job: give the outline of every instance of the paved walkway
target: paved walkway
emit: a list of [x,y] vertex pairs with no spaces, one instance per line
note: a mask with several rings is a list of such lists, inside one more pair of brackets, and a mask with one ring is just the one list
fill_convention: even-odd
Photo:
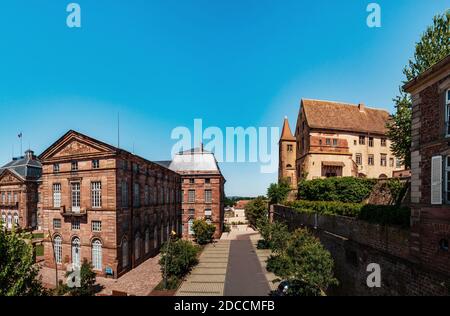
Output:
[[263,268],[260,263],[264,256],[259,258],[254,245],[260,237],[254,230],[245,226],[231,231],[231,233],[223,234],[222,238],[214,245],[207,245],[199,259],[199,263],[187,277],[176,294],[178,296],[266,296],[270,293],[270,288],[266,272]]

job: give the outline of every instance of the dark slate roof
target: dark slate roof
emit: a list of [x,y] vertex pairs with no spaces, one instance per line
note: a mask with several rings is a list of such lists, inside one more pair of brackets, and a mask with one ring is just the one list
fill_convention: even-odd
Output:
[[9,170],[24,180],[39,180],[42,174],[42,166],[40,162],[37,158],[32,151],[27,151],[24,156],[15,158],[4,166],[0,167],[0,175],[4,170]]
[[165,168],[169,168],[170,165],[172,161],[168,160],[170,161],[155,161],[153,162]]

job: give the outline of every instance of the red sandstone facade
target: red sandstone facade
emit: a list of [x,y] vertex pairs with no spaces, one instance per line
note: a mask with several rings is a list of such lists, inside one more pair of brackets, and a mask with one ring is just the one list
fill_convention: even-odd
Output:
[[66,270],[69,264],[80,264],[85,259],[93,264],[94,268],[99,275],[110,275],[118,277],[158,253],[160,246],[167,240],[171,231],[181,232],[181,177],[176,173],[157,164],[74,131],[69,131],[39,156],[43,169],[40,190],[41,199],[39,206],[43,211],[42,226],[47,237],[44,243],[45,265],[54,268],[57,263],[59,269]]
[[415,79],[405,85],[405,90],[411,94],[413,102],[411,164],[411,203],[412,209],[410,250],[418,262],[444,274],[450,277],[450,254],[449,250],[450,232],[450,122],[450,56],[449,56]]

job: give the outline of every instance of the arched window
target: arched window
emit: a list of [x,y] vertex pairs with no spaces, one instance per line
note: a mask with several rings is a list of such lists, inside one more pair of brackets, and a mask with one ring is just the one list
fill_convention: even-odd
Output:
[[72,241],[72,266],[75,267],[80,267],[81,265],[81,243],[79,238],[77,237],[75,237]]
[[194,233],[193,228],[193,224],[194,220],[193,219],[189,219],[188,224],[188,233],[189,235],[193,235]]
[[148,254],[150,250],[150,232],[148,228],[147,228],[145,232],[145,253]]
[[6,227],[6,215],[3,211],[1,217],[2,222],[2,226],[5,227]]
[[154,237],[153,235],[154,241],[154,248],[156,249],[158,246],[158,236],[157,227],[155,224],[154,229]]
[[19,226],[19,217],[18,213],[15,213],[14,216],[14,226],[17,227]]
[[287,167],[288,168],[292,168],[292,165],[291,164],[287,164],[286,168]]
[[9,213],[7,216],[7,229],[12,229],[12,215]]
[[102,271],[102,244],[100,240],[97,239],[92,242],[92,263],[94,270]]
[[135,236],[135,260],[138,260],[140,257],[140,236],[138,232]]
[[55,260],[57,264],[61,264],[62,262],[62,240],[60,236],[56,236],[55,238],[54,236],[54,248]]
[[128,265],[128,242],[125,236],[122,241],[122,267],[127,267]]

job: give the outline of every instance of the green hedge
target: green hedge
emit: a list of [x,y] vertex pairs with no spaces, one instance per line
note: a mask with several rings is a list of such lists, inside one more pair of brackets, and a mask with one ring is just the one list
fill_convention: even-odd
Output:
[[325,202],[327,201],[295,201],[287,204],[287,206],[291,207],[300,212],[313,213],[317,213],[323,215],[337,215],[357,218],[371,223],[385,225],[396,225],[404,227],[410,227],[410,208],[406,207],[375,205],[365,205],[361,203]]
[[299,198],[303,200],[316,201],[337,201],[347,203],[360,203],[369,196],[376,182],[374,179],[369,179],[349,177],[333,177],[324,179],[304,180],[299,182],[299,188],[298,190]]
[[338,215],[352,217],[357,217],[359,214],[363,205],[359,203],[347,203],[331,201],[332,202],[322,201],[305,201],[301,200],[299,201],[289,202],[288,206],[292,207],[300,211],[305,212],[317,213],[325,215]]

